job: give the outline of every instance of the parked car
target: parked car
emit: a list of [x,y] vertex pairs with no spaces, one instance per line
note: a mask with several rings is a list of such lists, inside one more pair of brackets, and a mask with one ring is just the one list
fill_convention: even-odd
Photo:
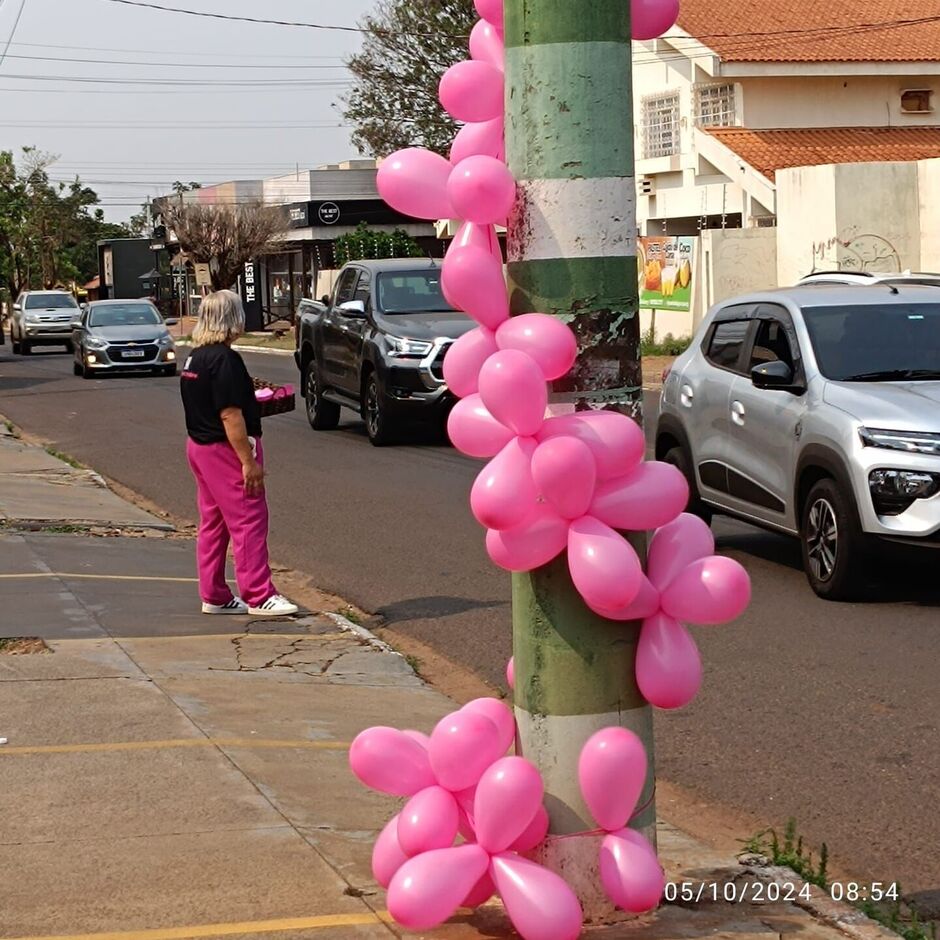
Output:
[[901,272],[825,271],[811,273],[800,280],[799,284],[814,283],[833,283],[846,285],[869,286],[887,283],[898,285],[905,284],[912,285],[916,284],[932,286],[940,286],[940,274],[932,273],[923,273],[907,271]]
[[477,324],[450,306],[442,295],[440,263],[433,260],[399,259],[348,263],[340,272],[328,309],[322,310],[312,302],[300,311],[295,358],[301,374],[308,421],[316,431],[336,428],[342,406],[362,415],[370,441],[378,446],[396,441],[406,425],[442,425],[455,399],[443,381],[443,361],[448,348],[458,338]]
[[177,370],[176,347],[167,327],[176,324],[176,320],[165,321],[154,305],[146,300],[106,300],[88,303],[74,329],[75,373],[89,379],[98,373],[133,370],[148,370],[156,374],[175,375]]
[[657,457],[678,466],[690,482],[693,510],[708,518],[717,511],[799,537],[808,581],[820,597],[843,601],[858,596],[866,578],[866,563],[891,541],[940,549],[940,295],[930,286],[886,284],[869,288],[813,283],[773,292],[753,294],[726,301],[710,311],[690,349],[679,357],[665,380],[655,445]]
[[10,323],[12,350],[14,354],[29,355],[35,346],[64,345],[68,351],[72,351],[72,327],[80,312],[79,304],[71,293],[64,291],[28,291],[20,294],[14,303]]

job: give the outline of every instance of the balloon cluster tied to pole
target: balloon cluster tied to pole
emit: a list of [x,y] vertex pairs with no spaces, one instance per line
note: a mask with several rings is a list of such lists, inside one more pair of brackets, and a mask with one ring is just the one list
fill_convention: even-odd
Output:
[[[684,624],[715,625],[735,619],[751,599],[748,576],[737,562],[715,555],[713,537],[704,522],[682,511],[689,501],[689,486],[677,467],[644,459],[644,435],[633,419],[614,411],[594,410],[550,416],[548,386],[572,370],[578,351],[576,335],[563,321],[537,311],[512,316],[496,226],[506,224],[516,202],[516,183],[505,162],[503,0],[474,0],[481,18],[470,36],[470,59],[450,67],[440,82],[440,103],[462,126],[448,158],[413,148],[391,154],[378,168],[378,189],[387,204],[413,218],[462,220],[442,265],[441,282],[447,300],[480,324],[453,344],[444,359],[444,379],[459,400],[447,420],[450,439],[460,452],[487,461],[471,488],[471,511],[484,529],[488,557],[507,572],[531,572],[565,553],[572,581],[587,606],[617,630],[620,622],[643,621],[635,663],[637,685],[649,703],[663,709],[681,708],[696,696],[703,676],[698,649]],[[480,699],[441,720],[430,735],[378,726],[360,733],[349,752],[352,771],[368,787],[409,800],[376,839],[372,872],[388,893],[388,909],[399,925],[425,931],[449,919],[459,907],[476,907],[498,894],[518,932],[527,940],[567,940],[581,934],[582,910],[575,894],[562,877],[526,858],[550,837],[540,771],[521,756],[506,756],[516,740],[514,713],[497,699]],[[602,837],[596,869],[603,889],[614,904],[632,913],[650,910],[660,902],[665,880],[654,849],[643,835],[629,828],[646,780],[647,754],[634,733],[615,726],[598,732],[584,746],[576,769],[582,794]],[[678,14],[678,0],[631,0],[633,38],[652,39],[672,27]],[[623,533],[653,531],[646,567]],[[506,682],[515,684],[514,662],[509,661]]]

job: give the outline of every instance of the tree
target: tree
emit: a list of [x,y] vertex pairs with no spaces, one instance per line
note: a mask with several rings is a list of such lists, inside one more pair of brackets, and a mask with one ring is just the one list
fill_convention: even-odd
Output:
[[392,233],[372,229],[364,222],[359,224],[354,232],[341,236],[334,241],[334,262],[337,269],[348,262],[366,259],[422,257],[424,253],[418,244],[403,229],[397,229]]
[[472,0],[379,0],[375,13],[364,18],[359,25],[366,32],[362,50],[348,59],[346,63],[354,78],[352,91],[341,102],[344,118],[354,126],[352,141],[362,154],[384,156],[403,147],[421,146],[446,155],[458,126],[438,103],[438,86],[441,76],[450,66],[467,57],[467,39],[475,19]]
[[166,225],[175,232],[180,248],[193,263],[209,263],[213,290],[229,289],[234,283],[247,262],[276,248],[278,236],[287,230],[286,219],[278,209],[265,207],[257,203],[236,206],[201,204],[186,205],[172,200],[162,203],[161,214]]

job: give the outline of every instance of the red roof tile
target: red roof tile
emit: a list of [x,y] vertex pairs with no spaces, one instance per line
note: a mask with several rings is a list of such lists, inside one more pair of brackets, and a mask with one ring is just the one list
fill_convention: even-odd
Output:
[[680,0],[679,26],[729,62],[891,62],[940,60],[940,5],[934,0],[785,0],[761,4],[756,0]]
[[940,127],[865,127],[754,130],[737,127],[720,128],[702,128],[772,181],[777,170],[790,167],[848,163],[912,161],[940,157]]

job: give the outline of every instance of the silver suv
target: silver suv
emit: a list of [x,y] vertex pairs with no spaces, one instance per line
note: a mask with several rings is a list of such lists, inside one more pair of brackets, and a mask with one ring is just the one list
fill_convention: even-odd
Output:
[[64,345],[68,351],[72,350],[72,327],[81,315],[80,307],[72,294],[66,291],[30,291],[21,293],[13,305],[10,327],[13,354],[29,355],[35,345]]
[[882,539],[940,549],[940,287],[886,284],[864,288],[829,283],[814,283],[727,300],[710,311],[690,349],[679,357],[665,380],[656,439],[656,457],[679,466],[691,484],[693,510],[707,518],[717,511],[800,537],[807,576],[818,596],[843,601],[857,596],[865,582],[866,560]]

